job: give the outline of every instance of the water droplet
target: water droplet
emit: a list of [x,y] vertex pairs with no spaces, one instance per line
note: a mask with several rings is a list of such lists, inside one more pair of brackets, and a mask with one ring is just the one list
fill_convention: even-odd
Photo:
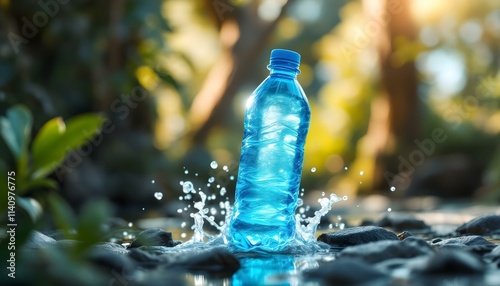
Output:
[[128,227],[132,227],[133,225],[132,221],[131,223],[130,221],[128,224]]
[[299,213],[303,214],[305,212],[305,208],[304,207],[300,207],[302,208],[299,208]]
[[217,209],[213,207],[210,209],[210,212],[212,215],[216,215],[218,211],[217,210]]
[[225,215],[226,214],[225,210],[222,210],[220,211],[221,215]]
[[157,200],[161,200],[163,197],[163,193],[159,192],[155,192],[154,195],[154,196]]
[[212,183],[216,180],[215,179],[214,177],[210,177],[208,180],[208,182]]
[[364,171],[360,171],[360,173],[359,173],[361,176],[364,175]]
[[189,174],[189,172],[190,171],[186,170],[185,169],[184,174]]
[[143,212],[145,209],[146,208],[142,208]]
[[151,180],[151,183],[154,184],[155,184],[155,180]]
[[230,176],[230,180],[233,181],[235,177],[234,176]]
[[190,194],[188,194],[183,197],[187,200],[190,200],[192,197],[192,195]]
[[359,183],[362,184],[361,180]]
[[325,195],[325,192],[324,191],[321,193],[322,197],[326,196]]
[[339,227],[342,231],[345,227],[345,223],[340,223]]
[[191,183],[193,182],[187,181],[182,185],[183,187],[183,192],[187,194],[188,193],[192,192],[192,191],[194,188],[193,184]]
[[348,196],[343,196],[343,198],[341,199],[345,200],[343,201],[348,200]]
[[178,214],[179,213],[182,213],[184,211],[181,209],[177,209]]
[[210,166],[212,169],[216,169],[218,167],[218,163],[216,161],[212,161],[210,164]]
[[342,220],[342,216],[338,215],[337,218],[338,220]]
[[316,168],[314,166],[312,169],[311,167],[311,172],[314,172],[312,173],[316,172]]
[[344,170],[348,170],[348,169],[347,165],[345,168],[344,166]]
[[329,229],[332,229],[333,228],[333,224],[329,224],[328,228],[329,226]]
[[186,233],[181,233],[181,237],[184,238],[187,236]]
[[186,222],[182,222],[181,224],[181,228],[183,228],[187,225]]
[[127,236],[128,234],[128,232],[127,231],[123,231],[122,235],[123,233],[123,236]]
[[181,196],[180,195],[178,199],[180,200],[182,200],[185,199]]
[[212,185],[209,183],[207,183],[207,187],[210,187]]
[[392,211],[392,208],[388,208],[387,211],[390,212]]
[[226,188],[222,187],[220,191],[220,195],[223,196],[226,194]]
[[196,173],[195,172],[195,176],[198,176],[200,174]]
[[390,188],[391,193],[392,192],[396,191],[396,187],[392,186]]
[[300,197],[297,201],[297,206],[302,206],[303,205],[303,201]]
[[227,172],[229,172],[229,169],[227,165],[224,165],[222,169]]

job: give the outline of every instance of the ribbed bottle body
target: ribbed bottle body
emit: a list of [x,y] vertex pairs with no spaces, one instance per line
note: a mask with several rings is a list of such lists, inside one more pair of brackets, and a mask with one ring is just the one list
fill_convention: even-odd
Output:
[[304,93],[296,79],[294,73],[277,73],[271,70],[271,74],[254,92],[248,100],[244,125],[244,135],[241,152],[234,207],[229,231],[231,244],[237,248],[246,251],[254,250],[275,251],[281,251],[295,235],[295,212],[297,204],[304,152],[304,147],[310,120],[310,108]]

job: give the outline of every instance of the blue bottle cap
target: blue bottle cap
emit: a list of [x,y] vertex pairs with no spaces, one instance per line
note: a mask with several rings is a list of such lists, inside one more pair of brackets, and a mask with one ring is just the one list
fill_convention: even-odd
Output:
[[290,50],[282,49],[275,49],[271,51],[271,55],[270,59],[271,61],[276,60],[282,60],[291,62],[297,65],[297,67],[300,63],[300,59],[301,55],[296,52]]

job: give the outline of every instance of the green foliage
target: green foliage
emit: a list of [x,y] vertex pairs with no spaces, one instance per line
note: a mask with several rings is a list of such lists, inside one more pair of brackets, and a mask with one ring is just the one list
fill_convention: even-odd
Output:
[[[44,124],[34,139],[30,150],[31,133],[33,122],[31,112],[24,105],[16,105],[8,110],[5,117],[0,117],[1,137],[12,154],[15,160],[15,192],[18,205],[25,210],[34,221],[41,213],[41,205],[34,199],[19,196],[38,189],[57,189],[57,181],[46,177],[62,164],[67,154],[79,148],[97,134],[104,120],[102,116],[90,114],[79,115],[71,119],[66,123],[59,117],[50,120]],[[7,163],[0,159],[0,170],[4,174],[13,169],[8,169]],[[1,184],[7,186],[6,177],[2,175]],[[7,204],[2,204],[2,208],[6,208]]]

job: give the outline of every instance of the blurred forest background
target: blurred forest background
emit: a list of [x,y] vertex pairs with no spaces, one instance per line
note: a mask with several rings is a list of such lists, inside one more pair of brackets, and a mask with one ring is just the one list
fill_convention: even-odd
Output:
[[[375,0],[355,1],[299,0],[108,0],[0,0],[0,115],[5,117],[9,108],[18,104],[26,106],[33,115],[32,137],[51,118],[60,117],[66,121],[78,115],[90,113],[103,115],[104,121],[99,135],[90,134],[82,150],[69,152],[66,160],[48,175],[57,185],[37,184],[24,194],[42,200],[53,187],[76,208],[91,200],[104,197],[119,206],[122,214],[131,216],[141,213],[143,208],[156,209],[182,194],[181,180],[189,180],[205,189],[207,178],[212,176],[232,194],[235,181],[227,178],[236,174],[243,129],[244,102],[252,91],[266,76],[270,50],[274,48],[293,49],[302,55],[300,82],[308,97],[312,111],[312,120],[306,146],[302,185],[306,192],[319,190],[352,196],[377,193],[392,197],[426,195],[456,198],[475,198],[500,203],[500,2],[495,0],[438,0]],[[16,168],[16,160],[3,139],[0,144],[2,173]],[[161,201],[154,197],[154,192],[164,193]],[[213,160],[219,167],[209,168]],[[163,216],[170,211],[165,206]]]

